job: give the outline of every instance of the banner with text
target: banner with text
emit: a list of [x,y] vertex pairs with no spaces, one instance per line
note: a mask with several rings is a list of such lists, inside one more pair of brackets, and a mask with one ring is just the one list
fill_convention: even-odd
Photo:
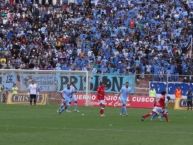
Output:
[[176,98],[178,99],[175,100],[174,109],[177,110],[187,110],[187,99]]
[[[28,93],[19,93],[15,95],[14,95],[11,93],[9,93],[7,97],[7,104],[29,104],[29,95],[26,94]],[[42,94],[41,93],[38,97],[37,95],[37,103],[35,104],[40,105],[46,105],[47,101],[47,96],[49,96],[45,93]]]
[[[86,73],[79,72],[75,73],[67,72],[63,71],[59,72],[52,71],[54,72],[40,72],[36,71],[30,72],[29,71],[19,72],[9,71],[11,72],[6,72],[0,73],[0,83],[2,83],[3,84],[5,89],[9,90],[12,88],[13,84],[16,84],[20,91],[27,91],[27,90],[29,83],[32,79],[36,81],[41,92],[49,92],[58,91],[64,89],[68,83],[73,83],[78,92],[85,92],[86,88]],[[135,91],[135,75],[123,75],[103,74],[95,74],[91,76],[89,76],[88,87],[89,85],[89,91],[93,92],[97,90],[97,88],[99,85],[100,81],[104,82],[106,86],[106,92],[114,93],[115,92],[119,92],[122,86],[125,82],[129,82],[129,84],[131,88],[131,92],[134,93]]]
[[[154,104],[154,99],[156,99],[152,97],[140,96],[130,96],[127,101],[127,107],[136,108],[153,108]],[[89,98],[87,97],[83,94],[77,94],[78,105],[79,104],[81,106],[85,106],[87,100],[89,99],[89,104],[92,106],[99,106],[99,105],[96,94],[90,94],[90,96]],[[106,106],[113,107],[120,107],[121,105],[120,98],[116,95],[118,94],[107,94],[105,97]]]

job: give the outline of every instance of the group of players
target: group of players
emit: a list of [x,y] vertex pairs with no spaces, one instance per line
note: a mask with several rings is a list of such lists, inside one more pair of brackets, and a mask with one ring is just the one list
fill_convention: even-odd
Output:
[[[141,119],[141,121],[143,121],[148,118],[151,117],[151,121],[157,118],[159,118],[161,121],[163,117],[168,123],[168,112],[166,108],[166,99],[165,101],[166,96],[166,92],[164,90],[161,94],[161,97],[155,99],[154,107],[151,112],[148,113],[143,115]],[[74,110],[75,112],[79,112],[78,108],[77,107],[77,99],[75,95],[76,91],[76,90],[73,84],[67,84],[67,87],[63,89],[63,90],[59,92],[62,93],[62,102],[57,112],[60,114],[65,111],[68,112],[70,112],[69,108],[72,103],[74,104]],[[120,97],[121,105],[122,103],[120,114],[122,116],[126,116],[128,115],[127,108],[127,103],[128,99],[130,101],[128,98],[131,92],[131,89],[128,82],[126,82],[122,87],[119,94],[118,93],[118,97]],[[100,106],[99,113],[100,116],[103,117],[105,116],[105,86],[103,82],[101,82],[97,89],[97,98]],[[171,98],[167,97],[168,101]]]

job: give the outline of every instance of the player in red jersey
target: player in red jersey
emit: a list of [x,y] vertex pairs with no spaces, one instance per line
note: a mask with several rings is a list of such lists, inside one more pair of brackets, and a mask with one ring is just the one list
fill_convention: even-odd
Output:
[[166,109],[165,108],[165,96],[166,92],[164,91],[160,93],[163,95],[160,97],[158,101],[155,101],[154,107],[152,111],[142,116],[141,122],[142,121],[143,121],[147,118],[151,116],[151,120],[152,120],[159,116],[164,117],[168,123],[168,114]]
[[168,114],[165,104],[165,99],[166,97],[165,96],[166,92],[165,91],[161,93],[163,95],[159,98],[158,102],[157,102],[155,107],[154,108],[154,112],[157,112],[153,114],[151,119],[154,120],[152,119],[156,119],[155,118],[160,116],[161,118],[164,117],[168,123]]
[[154,107],[152,111],[148,113],[143,115],[141,119],[141,121],[143,121],[151,116],[155,116],[153,115],[156,114],[155,110],[157,102],[156,103],[156,99],[155,98]]
[[167,109],[169,101],[170,101],[170,97],[168,95],[167,98],[167,103],[166,101],[162,108],[163,110],[160,116],[165,118],[166,121],[169,122],[168,117],[168,113]]
[[105,87],[103,83],[101,82],[97,89],[97,98],[99,102],[100,108],[100,112],[99,112],[101,117],[104,117],[105,101]]

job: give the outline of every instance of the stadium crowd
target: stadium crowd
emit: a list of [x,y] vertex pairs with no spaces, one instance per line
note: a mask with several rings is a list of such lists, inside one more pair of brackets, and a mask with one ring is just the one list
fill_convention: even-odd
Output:
[[29,3],[23,0],[23,3],[15,4],[11,4],[3,2],[0,3],[0,55],[1,61],[0,68],[30,69],[69,70],[88,70],[97,73],[118,73],[127,74],[129,73],[148,74],[152,73],[156,75],[169,74],[174,75],[185,74],[189,75],[193,73],[193,59],[187,55],[192,37],[193,31],[193,4],[192,0],[143,0],[143,2],[140,0],[95,0],[91,2],[88,0],[84,1],[80,0],[76,3],[59,3],[53,6],[48,4],[42,5]]

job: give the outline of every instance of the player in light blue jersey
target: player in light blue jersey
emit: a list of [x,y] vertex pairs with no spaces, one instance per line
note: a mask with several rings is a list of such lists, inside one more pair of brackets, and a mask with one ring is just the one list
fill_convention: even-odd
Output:
[[61,105],[58,111],[58,112],[60,115],[63,111],[70,112],[69,108],[71,100],[72,92],[73,92],[70,86],[70,84],[67,84],[67,87],[65,88],[61,91],[63,100],[62,101]]
[[75,93],[77,92],[75,87],[72,82],[70,87],[72,91],[71,98],[71,103],[74,103],[74,110],[75,112],[79,112],[78,107],[77,97],[76,97]]
[[131,91],[131,87],[130,89],[129,84],[127,81],[124,86],[123,85],[118,96],[119,97],[120,97],[121,104],[122,104],[121,108],[121,112],[120,115],[128,115],[127,109],[126,104],[127,106],[127,99]]

